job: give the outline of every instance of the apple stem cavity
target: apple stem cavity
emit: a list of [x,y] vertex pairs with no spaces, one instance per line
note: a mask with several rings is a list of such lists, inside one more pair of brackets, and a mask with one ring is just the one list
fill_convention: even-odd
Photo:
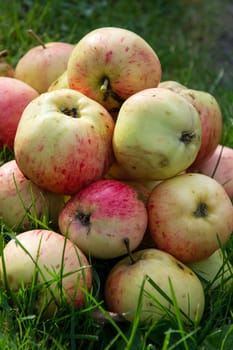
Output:
[[116,93],[111,89],[110,82],[108,78],[104,76],[102,85],[100,87],[100,91],[103,95],[103,101],[105,101],[110,97],[114,98],[113,99],[121,104],[122,104],[124,100]]
[[44,49],[46,49],[46,45],[45,44],[40,38],[32,29],[28,29],[27,32],[27,33],[33,37]]
[[135,259],[134,259],[130,249],[130,242],[129,238],[125,238],[124,241],[124,243],[126,247],[128,256],[129,256],[131,265],[137,262],[136,261]]
[[65,107],[61,109],[61,112],[67,115],[68,116],[70,116],[74,118],[78,118],[79,114],[78,116],[78,109],[74,107],[68,108],[70,107]]
[[208,215],[208,208],[206,204],[206,203],[201,202],[197,207],[194,213],[194,216],[198,218],[200,218],[207,217]]
[[195,136],[195,133],[187,131],[183,131],[181,135],[180,140],[182,142],[184,142],[184,144],[188,144],[192,142],[193,138],[195,138],[196,134]]

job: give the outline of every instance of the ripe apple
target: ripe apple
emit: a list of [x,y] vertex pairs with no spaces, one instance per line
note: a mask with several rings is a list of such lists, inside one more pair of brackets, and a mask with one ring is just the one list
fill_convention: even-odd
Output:
[[118,110],[123,101],[136,92],[146,88],[156,87],[160,81],[162,72],[160,62],[156,53],[150,45],[140,36],[132,31],[116,27],[104,27],[93,30],[86,35],[76,44],[68,61],[67,71],[68,77],[68,81],[70,88],[77,90],[100,103],[111,112]]
[[24,111],[17,129],[14,148],[16,161],[23,174],[40,187],[59,194],[68,195],[75,193],[81,188],[93,181],[101,178],[106,172],[112,161],[112,146],[111,146],[114,123],[113,119],[104,107],[95,101],[77,91],[69,89],[60,89],[44,93],[30,103]]
[[2,76],[0,79],[0,96],[1,94],[0,103],[0,150],[5,144],[8,148],[13,149],[14,140],[17,127],[22,113],[25,108],[32,100],[38,96],[38,92],[27,84],[17,79],[9,77]]
[[[200,322],[204,310],[205,298],[203,288],[201,282],[191,269],[169,254],[157,249],[152,248],[150,249],[145,249],[132,253],[131,257],[126,257],[120,260],[110,271],[107,277],[104,288],[104,298],[108,310],[122,314],[128,321],[133,321],[137,312],[138,305],[142,305],[139,309],[139,318],[141,323],[156,322],[174,312],[173,304],[174,300],[172,288],[174,292],[177,304],[181,311],[181,318],[186,322],[189,320],[183,314],[187,315],[192,321]],[[162,293],[166,294],[170,301],[166,299]],[[152,283],[157,284],[157,289]],[[153,281],[151,284],[149,278]]]
[[4,285],[12,291],[18,291],[21,287],[28,288],[33,284],[37,293],[36,305],[39,311],[44,310],[45,316],[52,316],[66,301],[71,307],[80,308],[85,304],[86,295],[84,290],[89,291],[92,285],[92,269],[86,257],[81,250],[70,241],[58,233],[48,230],[38,229],[23,232],[17,235],[15,239],[11,239],[4,248],[0,262],[0,278]]
[[7,226],[17,231],[23,231],[32,227],[33,218],[42,220],[45,215],[51,225],[57,225],[58,215],[64,204],[64,197],[43,190],[26,178],[19,169],[15,160],[14,159],[3,164],[0,168],[0,218]]
[[169,80],[164,80],[166,81],[161,81],[158,85],[159,88],[166,88],[171,90],[175,92],[178,92],[182,90],[187,88],[186,86],[182,84],[177,81]]
[[65,70],[55,81],[54,80],[50,86],[49,85],[48,91],[49,91],[65,88],[69,88],[69,86],[67,76],[67,70]]
[[125,239],[129,239],[132,251],[139,245],[142,240],[147,227],[147,223],[148,219],[146,207],[142,200],[139,199],[136,191],[127,184],[116,180],[103,180],[95,181],[84,188],[71,197],[66,203],[60,213],[58,221],[61,233],[66,236],[78,246],[84,253],[96,258],[105,259],[111,259],[123,255],[127,253]]
[[201,145],[195,160],[191,166],[195,167],[202,160],[209,157],[213,153],[217,146],[221,141],[222,135],[222,131],[223,123],[221,110],[219,105],[217,101],[214,96],[209,93],[205,91],[196,90],[192,89],[183,89],[179,91],[179,94],[188,100],[196,109],[199,115],[201,122],[202,128],[202,132]]
[[181,172],[193,163],[200,147],[201,139],[201,125],[199,116],[196,110],[191,103],[177,93],[165,88],[151,88],[139,92],[133,95],[126,100],[121,107],[116,122],[113,135],[113,149],[115,158],[118,163],[125,171],[131,179],[150,180],[162,180],[173,176]]
[[212,177],[222,185],[230,198],[233,198],[233,149],[229,147],[219,144],[215,150],[210,157],[204,159],[197,164],[192,166],[190,170],[204,174]]
[[54,42],[44,43],[39,39],[37,35],[30,30],[29,32],[39,41],[40,45],[35,46],[28,50],[19,60],[15,68],[15,72],[14,77],[28,84],[38,91],[40,94],[47,91],[50,85],[65,71],[67,67],[67,63],[71,53],[74,47],[72,44],[63,42]]
[[233,230],[233,207],[230,199],[223,187],[215,180],[205,175],[196,173],[186,173],[166,180],[157,185],[151,192],[148,201],[148,206],[149,230],[158,248],[171,254],[180,260],[187,263],[199,261],[208,257],[218,249],[220,244],[225,244],[228,240]]
[[213,289],[221,285],[227,288],[232,285],[233,271],[233,267],[230,261],[226,261],[226,259],[223,254],[222,248],[219,248],[211,255],[207,258],[197,262],[189,263],[188,266],[199,276],[204,287],[209,286],[207,287]]
[[6,61],[6,57],[8,53],[7,50],[2,50],[0,53],[0,76],[13,77],[14,75],[14,68]]

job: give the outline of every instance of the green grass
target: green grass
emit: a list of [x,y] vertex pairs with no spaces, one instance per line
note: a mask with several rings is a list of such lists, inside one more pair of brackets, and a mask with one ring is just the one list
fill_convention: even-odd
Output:
[[[120,26],[134,31],[147,40],[156,51],[161,61],[163,72],[163,80],[176,80],[191,88],[204,90],[213,94],[219,103],[223,114],[224,126],[222,142],[233,147],[232,119],[233,115],[233,84],[232,73],[228,68],[229,55],[221,56],[221,39],[224,28],[224,20],[218,16],[224,5],[230,2],[226,0],[198,1],[178,0],[136,1],[132,3],[125,0],[113,1],[102,0],[98,1],[64,1],[54,0],[14,1],[1,3],[0,22],[0,50],[8,49],[8,60],[14,67],[18,60],[29,48],[36,44],[26,32],[30,27],[45,41],[65,41],[75,44],[84,35],[91,30],[103,26]],[[81,349],[89,350],[93,349],[174,350],[232,350],[233,336],[233,285],[226,291],[223,285],[213,290],[207,285],[205,289],[206,303],[204,316],[200,324],[184,325],[179,317],[178,308],[176,315],[148,327],[140,325],[137,316],[134,323],[118,322],[106,314],[102,300],[102,283],[112,263],[93,260],[94,276],[94,288],[88,295],[86,304],[82,310],[67,309],[65,304],[54,317],[45,320],[35,309],[33,299],[34,287],[21,289],[18,293],[10,295],[0,288],[0,348],[21,350],[48,349],[52,350]],[[0,250],[2,250],[5,243],[14,232],[2,223],[1,225]],[[105,314],[105,322],[98,322],[92,314],[96,306]],[[224,249],[228,255],[225,263],[233,260],[233,238]],[[14,157],[13,153],[6,149],[0,153],[1,164]],[[32,219],[32,227],[49,227],[46,219],[42,222]]]

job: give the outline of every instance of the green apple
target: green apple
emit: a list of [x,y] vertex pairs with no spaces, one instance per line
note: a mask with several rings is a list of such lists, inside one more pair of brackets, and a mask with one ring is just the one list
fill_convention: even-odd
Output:
[[162,180],[173,176],[183,171],[190,166],[196,157],[200,147],[201,141],[201,125],[199,116],[196,110],[191,103],[177,93],[165,88],[151,88],[139,92],[131,96],[124,102],[119,111],[114,130],[113,137],[113,147],[114,155],[119,166],[122,167],[128,177],[132,179],[149,180]]
[[[126,257],[120,260],[110,271],[107,277],[104,288],[104,298],[108,311],[115,312],[121,314],[128,320],[132,322],[139,311],[139,318],[141,323],[156,322],[163,318],[168,316],[170,312],[174,312],[174,296],[179,309],[181,310],[181,317],[186,323],[190,319],[192,321],[199,322],[203,314],[205,303],[205,298],[203,288],[199,279],[193,271],[181,262],[168,253],[152,248],[148,248],[132,253],[130,257]],[[141,307],[137,311],[141,294],[142,292]],[[155,283],[160,289],[156,288],[153,283]],[[152,283],[148,280],[148,276],[152,281]],[[163,293],[168,297],[164,297]]]
[[48,89],[48,91],[49,91],[65,88],[69,88],[69,86],[67,76],[67,70],[65,70],[56,80],[52,82]]
[[201,281],[204,287],[208,286],[212,289],[217,287],[222,284],[227,287],[231,286],[233,282],[233,267],[230,261],[226,261],[223,252],[221,248],[219,248],[211,255],[207,258],[200,261],[187,264],[201,279]]

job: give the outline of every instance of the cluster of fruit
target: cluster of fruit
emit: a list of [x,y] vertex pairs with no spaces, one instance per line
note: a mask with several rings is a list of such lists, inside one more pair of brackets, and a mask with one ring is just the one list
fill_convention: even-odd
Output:
[[[3,222],[17,233],[4,247],[0,267],[0,275],[4,285],[13,290],[32,284],[36,270],[38,286],[37,308],[44,308],[50,316],[61,303],[62,296],[72,305],[78,308],[83,306],[87,293],[93,286],[92,259],[119,260],[105,277],[104,300],[107,310],[123,315],[126,320],[133,321],[139,305],[141,322],[156,321],[174,310],[174,294],[184,320],[201,321],[205,305],[204,283],[200,276],[215,286],[223,280],[229,282],[233,275],[230,264],[222,270],[224,260],[223,247],[228,241],[233,230],[233,208],[231,200],[233,193],[233,149],[220,145],[222,134],[222,114],[216,99],[208,92],[191,89],[175,81],[161,81],[162,73],[160,60],[150,45],[136,33],[122,28],[106,27],[91,31],[75,45],[60,43],[41,44],[27,52],[16,65],[13,76],[0,78],[0,147],[6,146],[14,150],[14,159],[0,166],[0,215]],[[34,218],[40,223],[46,215],[53,229],[29,229]]]

